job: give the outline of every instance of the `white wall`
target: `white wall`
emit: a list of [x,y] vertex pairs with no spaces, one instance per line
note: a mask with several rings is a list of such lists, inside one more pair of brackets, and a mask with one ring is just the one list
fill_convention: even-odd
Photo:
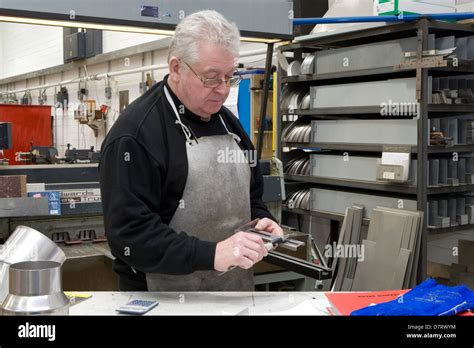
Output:
[[[2,68],[0,71],[0,79],[54,66],[63,64],[63,29],[58,27],[41,26],[24,24],[8,23],[0,23],[1,27],[0,46],[0,64]],[[103,33],[103,52],[105,53],[159,39],[165,37],[160,35],[128,33],[105,31]]]
[[63,63],[62,42],[63,28],[11,23],[2,23],[2,36],[0,42],[0,52],[3,57],[2,61],[3,71],[0,78],[3,78],[37,70],[61,64]]
[[[0,23],[0,79],[46,68],[63,64],[62,37],[62,28],[26,25],[20,24]],[[53,129],[54,143],[62,156],[68,143],[77,148],[87,148],[94,146],[99,149],[105,135],[105,128],[96,139],[92,130],[86,125],[80,125],[74,118],[74,107],[66,110],[51,108],[54,119]],[[142,72],[114,77],[110,82],[112,89],[111,109],[108,115],[107,130],[111,127],[119,112],[119,92],[123,90],[129,90],[129,103],[139,97],[139,84],[142,80]],[[164,37],[155,35],[111,32],[103,32],[103,43],[104,53],[156,40]],[[128,66],[123,58],[110,61],[110,71],[118,71],[131,69],[149,65],[166,63],[167,49],[153,51],[153,62],[151,52],[128,57]],[[88,99],[96,100],[97,106],[106,103],[105,94],[105,80],[87,82],[87,87],[89,94]],[[61,73],[46,75],[44,83],[49,84],[79,77],[77,69]],[[14,89],[38,86],[40,82],[39,77],[34,79],[15,81]],[[86,67],[89,75],[108,72],[108,63],[104,63]],[[264,66],[264,55],[242,58],[242,62],[252,62],[253,66]],[[78,85],[67,85],[70,103],[78,103],[77,93]],[[265,48],[263,44],[247,43],[242,43],[241,51],[247,51]],[[60,88],[49,88],[46,92],[48,105],[54,105],[55,95]],[[159,82],[167,73],[167,69],[153,71],[153,78]],[[32,90],[33,104],[37,104],[39,91]],[[0,86],[0,91],[6,91],[6,86]],[[17,95],[18,100],[22,97],[22,93]]]
[[160,39],[165,37],[165,36],[149,34],[143,34],[129,33],[109,31],[103,31],[103,52],[105,53],[121,49],[156,40]]
[[4,23],[0,22],[0,79],[3,75],[4,77],[4,69],[3,58],[4,50],[2,49],[3,37]]
[[[0,23],[0,79],[35,71],[63,64],[63,28],[10,23]],[[88,148],[94,145],[98,150],[106,132],[101,132],[96,139],[93,131],[86,125],[80,125],[74,118],[74,108],[64,110],[52,108],[52,114],[54,118],[53,133],[55,145],[58,149],[59,153],[63,155],[68,143],[77,148]],[[156,40],[165,37],[148,34],[140,34],[103,31],[103,52],[105,53],[140,44]],[[142,73],[118,77],[110,82],[113,88],[113,97],[111,101],[110,123],[106,126],[109,130],[118,113],[118,90],[129,90],[130,103],[139,96],[139,89],[138,85],[142,80]],[[89,98],[97,101],[97,106],[106,103],[105,94],[105,81],[88,82]],[[123,60],[112,62],[111,71],[129,69],[142,66],[142,55],[129,57],[130,65],[125,67]],[[45,76],[47,84],[78,77],[79,72],[75,70]],[[36,86],[40,84],[39,78],[16,81],[13,88],[17,89]],[[108,65],[104,64],[87,67],[89,75],[107,72]],[[78,103],[77,93],[78,85],[66,85],[71,103]],[[53,105],[56,92],[59,88],[51,88],[46,91],[47,97],[47,104]],[[37,104],[39,90],[31,91],[33,104]],[[145,61],[145,65],[151,65],[151,54],[147,53]],[[162,56],[157,52],[154,60],[155,65]],[[163,77],[155,75],[155,79],[159,80]],[[18,94],[16,98],[20,99],[22,95]]]

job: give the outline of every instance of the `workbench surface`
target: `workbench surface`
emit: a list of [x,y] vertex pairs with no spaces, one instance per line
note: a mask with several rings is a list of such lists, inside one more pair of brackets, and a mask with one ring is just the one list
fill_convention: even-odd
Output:
[[115,309],[133,299],[150,299],[159,301],[159,305],[145,315],[329,315],[327,309],[330,305],[323,292],[94,292],[86,293],[80,292],[76,294],[92,294],[92,297],[84,300],[78,299],[76,303],[71,306],[69,311],[70,315],[123,315],[116,312]]

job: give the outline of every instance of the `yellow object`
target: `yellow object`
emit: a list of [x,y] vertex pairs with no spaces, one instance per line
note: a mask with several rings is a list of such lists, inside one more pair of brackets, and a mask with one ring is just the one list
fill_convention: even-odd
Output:
[[88,293],[70,292],[65,292],[65,294],[69,300],[70,304],[70,306],[80,303],[92,297],[92,294]]
[[92,297],[92,294],[87,293],[69,292],[65,292],[65,295],[69,298],[81,298],[86,299]]
[[277,110],[277,72],[273,72],[273,102],[272,123],[272,148],[273,156],[275,156],[276,142],[276,136],[277,132],[276,128]]

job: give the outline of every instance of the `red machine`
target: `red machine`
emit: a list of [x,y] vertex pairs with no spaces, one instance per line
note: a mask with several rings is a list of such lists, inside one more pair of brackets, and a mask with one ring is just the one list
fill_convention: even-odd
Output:
[[32,146],[41,146],[48,147],[53,146],[52,127],[51,106],[31,105],[0,104],[0,122],[12,122],[12,148],[8,150],[4,150],[4,157],[7,158],[10,165],[19,164],[28,164],[23,161],[18,161],[20,152],[29,152]]

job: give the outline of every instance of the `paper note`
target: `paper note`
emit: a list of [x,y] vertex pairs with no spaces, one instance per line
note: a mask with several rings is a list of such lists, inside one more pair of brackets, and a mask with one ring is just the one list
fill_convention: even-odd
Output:
[[385,152],[384,152],[382,154],[382,159],[381,164],[390,165],[402,165],[408,162],[410,158],[410,154],[408,153]]

